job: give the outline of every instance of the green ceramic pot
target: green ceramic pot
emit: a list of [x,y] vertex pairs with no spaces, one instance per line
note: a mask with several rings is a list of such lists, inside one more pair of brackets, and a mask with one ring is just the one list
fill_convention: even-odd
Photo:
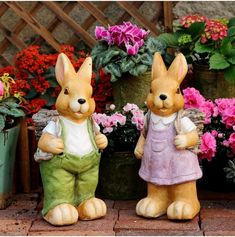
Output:
[[116,200],[125,200],[138,199],[146,196],[147,191],[147,187],[146,183],[139,177],[138,172],[140,167],[141,161],[135,158],[133,152],[114,152],[110,153],[103,153],[101,159],[99,177],[99,182],[97,190],[97,194],[103,198],[107,199]]
[[14,167],[16,151],[16,148],[20,126],[20,125],[15,126],[15,127],[5,130],[4,131],[0,133],[0,153],[1,151],[0,158],[0,209],[3,209],[7,207],[11,202],[12,184],[13,186]]

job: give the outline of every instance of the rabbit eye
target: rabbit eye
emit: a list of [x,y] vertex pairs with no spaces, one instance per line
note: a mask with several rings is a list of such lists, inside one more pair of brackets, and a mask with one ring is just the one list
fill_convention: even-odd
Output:
[[68,89],[66,87],[64,90],[64,94],[67,95],[69,94]]
[[182,93],[180,91],[180,88],[177,88],[176,93],[178,94]]
[[152,89],[150,89],[149,93],[152,93]]

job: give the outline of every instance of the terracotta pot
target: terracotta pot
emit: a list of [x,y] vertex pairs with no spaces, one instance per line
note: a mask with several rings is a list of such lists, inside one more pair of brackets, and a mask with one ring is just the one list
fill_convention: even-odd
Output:
[[123,75],[119,80],[113,83],[113,90],[114,104],[119,108],[123,106],[127,103],[134,103],[141,107],[143,106],[149,92],[151,83],[151,71],[147,71],[147,72],[137,77],[133,76],[128,73]]
[[207,99],[226,98],[231,98],[235,96],[235,83],[230,83],[225,80],[223,71],[209,70],[209,66],[207,65],[201,65],[194,63],[193,65],[193,69],[194,77],[193,86],[200,91],[202,95],[206,97]]
[[103,153],[101,158],[100,167],[99,178],[99,182],[97,190],[97,194],[103,198],[114,200],[125,200],[138,199],[144,197],[146,194],[147,186],[145,182],[139,177],[138,173],[140,166],[141,161],[135,158],[133,152],[115,152],[111,153]]

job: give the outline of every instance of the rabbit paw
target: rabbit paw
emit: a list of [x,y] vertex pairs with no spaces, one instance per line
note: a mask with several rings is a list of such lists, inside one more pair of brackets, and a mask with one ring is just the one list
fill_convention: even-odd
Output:
[[91,220],[96,219],[102,217],[106,215],[107,209],[106,204],[100,199],[96,198],[92,198],[83,202],[79,205],[77,209],[79,214],[79,218],[82,220]]
[[185,149],[187,147],[188,139],[187,141],[187,136],[185,135],[177,135],[174,140],[174,145],[175,143],[176,148],[180,150],[181,149]]
[[175,201],[168,207],[167,211],[167,215],[169,219],[182,220],[188,220],[193,218],[198,212],[199,211],[198,208],[193,208],[193,206],[186,202],[182,201]]
[[50,151],[50,153],[55,154],[59,154],[63,152],[64,150],[64,144],[62,139],[58,138],[55,138],[51,139],[48,143],[48,149],[46,149]]
[[146,197],[138,202],[136,207],[136,211],[137,215],[138,215],[151,218],[155,218],[162,215],[166,213],[166,206],[162,203],[158,202],[154,199],[149,197]]
[[136,146],[135,151],[134,149],[134,154],[137,159],[141,159],[142,158],[144,153],[144,149],[142,145],[142,147],[140,146]]
[[48,212],[43,218],[48,222],[53,225],[57,226],[68,225],[76,223],[78,219],[78,212],[75,207],[69,204],[60,204]]
[[95,140],[97,147],[102,150],[106,148],[108,144],[108,142],[107,137],[103,134],[98,134],[97,136],[96,134]]

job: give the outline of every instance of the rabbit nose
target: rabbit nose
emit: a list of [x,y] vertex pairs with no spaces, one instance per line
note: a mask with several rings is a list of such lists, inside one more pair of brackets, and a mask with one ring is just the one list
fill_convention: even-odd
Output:
[[86,101],[86,100],[81,98],[79,99],[78,100],[79,105],[80,104],[84,104]]
[[161,100],[166,100],[167,98],[167,96],[163,94],[162,94],[159,96]]

